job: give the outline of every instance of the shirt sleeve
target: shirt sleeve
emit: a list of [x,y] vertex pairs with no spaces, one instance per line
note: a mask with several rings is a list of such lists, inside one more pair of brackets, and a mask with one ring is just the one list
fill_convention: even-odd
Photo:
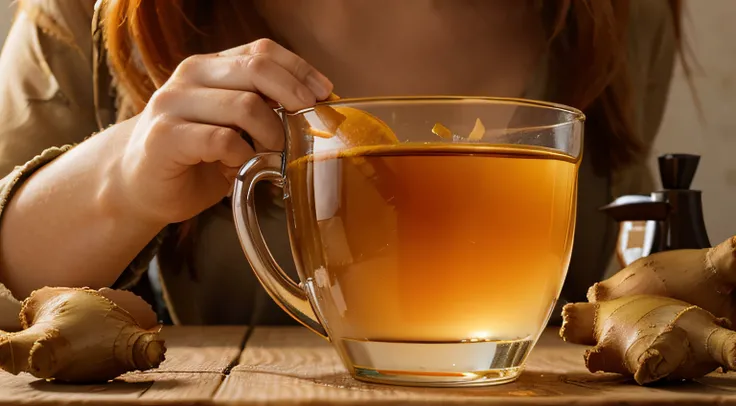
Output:
[[98,130],[94,112],[91,60],[91,10],[86,10],[86,6],[94,6],[86,0],[26,0],[19,3],[17,14],[0,57],[0,174],[8,174],[14,167],[28,162],[47,148],[78,143]]

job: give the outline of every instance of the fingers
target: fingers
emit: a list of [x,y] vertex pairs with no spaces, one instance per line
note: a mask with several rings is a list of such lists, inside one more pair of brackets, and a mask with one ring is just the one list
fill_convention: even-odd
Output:
[[247,132],[257,144],[268,150],[281,150],[284,145],[284,131],[281,120],[262,97],[255,93],[238,91],[207,88],[185,88],[174,91],[160,93],[153,97],[150,103],[153,108],[191,122],[204,123],[225,127],[237,127]]
[[314,93],[318,100],[324,100],[329,96],[333,89],[333,85],[330,80],[303,59],[272,40],[266,39],[262,39],[242,46],[234,48],[221,53],[219,55],[236,57],[264,55],[268,57],[292,74],[295,78],[309,87]]
[[[181,63],[170,79],[149,101],[147,109],[163,123],[172,121],[198,127],[180,129],[176,131],[187,136],[174,139],[177,143],[181,142],[182,164],[194,165],[198,163],[219,161],[228,166],[244,164],[243,156],[252,154],[252,148],[234,131],[227,127],[237,127],[245,131],[252,137],[254,146],[268,150],[281,150],[284,145],[284,129],[280,118],[274,111],[279,105],[290,111],[296,111],[313,106],[317,101],[327,99],[332,92],[333,85],[327,78],[298,56],[270,40],[261,40],[214,55],[199,55],[191,56]],[[229,152],[217,148],[228,143],[234,149]],[[205,147],[203,137],[210,137],[209,141],[218,143]]]
[[292,111],[312,106],[317,100],[324,100],[332,93],[333,84],[323,75],[301,58],[270,40],[260,40],[255,42],[214,55],[198,55],[189,58],[182,63],[172,77],[176,80],[189,82],[205,87],[258,92],[280,103],[287,109]]
[[318,100],[325,100],[332,92],[333,86],[329,79],[299,56],[273,41],[268,39],[260,39],[260,40],[222,52],[218,55],[238,58],[259,56],[264,56],[271,59],[290,73],[299,81],[303,83],[310,88]]
[[190,68],[186,73],[186,80],[198,87],[212,88],[256,92],[279,103],[288,110],[294,111],[312,106],[317,100],[317,96],[314,91],[301,82],[291,73],[268,57],[263,55],[251,55],[247,56],[212,58],[206,58],[199,62],[197,67]]
[[239,168],[256,154],[246,141],[242,139],[238,131],[229,128],[206,124],[182,122],[174,126],[172,134],[177,134],[170,147],[176,150],[176,158],[179,164],[190,166],[202,163],[212,163],[219,162],[230,168]]

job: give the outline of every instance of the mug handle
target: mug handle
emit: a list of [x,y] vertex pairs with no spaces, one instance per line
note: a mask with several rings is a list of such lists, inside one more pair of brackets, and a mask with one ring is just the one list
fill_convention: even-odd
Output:
[[236,229],[243,250],[258,280],[272,299],[285,311],[296,320],[325,339],[329,340],[328,334],[318,318],[302,286],[293,281],[280,267],[271,253],[264,238],[258,222],[255,203],[255,185],[261,181],[269,181],[278,186],[283,188],[284,179],[281,170],[283,159],[283,154],[279,152],[267,152],[258,154],[241,168],[235,180],[232,199],[232,206]]

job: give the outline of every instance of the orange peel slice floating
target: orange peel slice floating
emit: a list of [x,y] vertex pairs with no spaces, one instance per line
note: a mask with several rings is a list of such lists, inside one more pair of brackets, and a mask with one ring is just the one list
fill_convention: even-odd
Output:
[[[309,134],[316,137],[328,139],[334,137],[340,125],[345,121],[346,117],[338,112],[333,108],[329,106],[317,105],[313,110],[326,129],[318,129],[310,126],[305,130]],[[334,101],[339,100],[339,97],[332,92],[324,101]]]
[[336,135],[338,129],[347,118],[342,114],[339,113],[336,109],[329,106],[316,106],[314,110],[321,123],[326,128],[323,130],[312,127],[309,128],[310,134],[323,138],[331,138]]
[[341,106],[334,109],[346,118],[341,124],[337,130],[337,136],[341,138],[344,143],[350,147],[376,145],[395,144],[399,142],[398,138],[389,126],[384,122],[378,118],[362,110],[350,107]]
[[310,127],[306,129],[307,134],[311,135],[311,136],[325,139],[329,139],[333,137],[335,134],[323,130],[317,129],[313,127]]
[[[350,107],[340,106],[318,105],[314,110],[325,129],[308,128],[307,132],[311,135],[322,138],[331,138],[336,136],[340,139],[349,147],[376,145],[395,144],[399,142],[395,134],[385,122],[365,111]],[[333,93],[325,100],[332,101],[339,100],[338,96]]]
[[[377,145],[398,144],[399,140],[391,129],[385,122],[365,111],[350,107],[342,106],[320,105],[315,107],[314,111],[326,130],[315,129],[311,127],[307,129],[307,133],[324,138],[338,137],[348,148],[356,147]],[[393,179],[393,174],[390,168],[383,163],[379,162],[369,163],[361,154],[348,154],[361,173],[374,184],[379,193],[388,201],[393,198],[393,191],[385,188],[378,179]],[[333,93],[325,100],[330,101],[340,100],[338,96]]]
[[[395,144],[399,142],[394,132],[385,122],[365,111],[351,107],[341,106],[334,107],[327,105],[319,105],[313,109],[326,129],[319,129],[309,126],[305,132],[315,137],[328,139],[337,136],[349,147],[376,145]],[[481,120],[477,118],[473,128],[466,139],[470,141],[480,141],[485,134],[486,129]],[[452,140],[455,136],[452,131],[441,123],[436,123],[431,130],[434,134],[444,139]],[[330,101],[336,101],[341,99],[335,93],[331,93],[325,100]]]

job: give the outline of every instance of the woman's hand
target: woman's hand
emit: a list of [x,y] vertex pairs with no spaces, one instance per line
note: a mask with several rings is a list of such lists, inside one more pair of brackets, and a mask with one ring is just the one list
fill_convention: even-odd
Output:
[[241,136],[241,128],[252,137],[256,149],[277,150],[283,149],[284,135],[281,120],[272,109],[278,104],[291,111],[309,107],[328,97],[333,90],[330,81],[301,58],[272,41],[263,39],[218,54],[193,56],[182,62],[170,78],[152,97],[144,111],[136,117],[133,130],[115,169],[119,185],[124,210],[134,210],[144,219],[163,224],[178,222],[191,218],[227,196],[237,170],[256,153]]

